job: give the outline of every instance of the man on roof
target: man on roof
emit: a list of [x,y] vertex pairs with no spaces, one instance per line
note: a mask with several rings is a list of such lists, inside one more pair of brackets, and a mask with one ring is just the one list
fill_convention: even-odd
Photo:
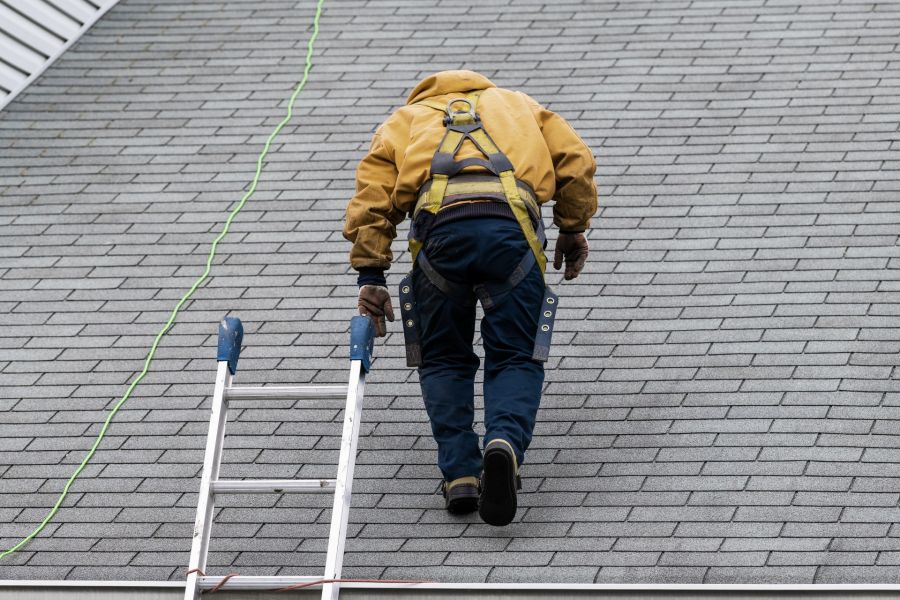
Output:
[[[564,119],[521,92],[499,88],[478,72],[460,70],[439,72],[418,82],[406,102],[375,131],[369,151],[357,168],[356,191],[347,208],[343,236],[352,243],[350,265],[358,271],[359,311],[373,320],[378,337],[386,335],[386,320],[395,320],[384,272],[392,262],[391,244],[398,225],[409,215],[412,221],[408,240],[414,269],[400,283],[401,313],[408,365],[417,367],[425,406],[437,445],[446,510],[459,515],[477,510],[486,523],[500,527],[513,521],[517,507],[516,494],[521,485],[519,470],[533,434],[558,298],[544,282],[546,240],[540,206],[552,200],[553,223],[560,229],[555,246],[554,269],[564,268],[567,281],[579,276],[589,252],[584,234],[597,207],[594,154]],[[478,301],[484,312],[480,327],[484,351],[484,452],[474,431],[474,380],[480,361],[472,349]]]

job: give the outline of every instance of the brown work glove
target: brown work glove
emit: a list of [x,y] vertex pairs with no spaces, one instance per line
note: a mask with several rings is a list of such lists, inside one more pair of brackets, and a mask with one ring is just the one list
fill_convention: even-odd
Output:
[[564,257],[566,266],[564,276],[567,281],[576,278],[582,270],[587,259],[589,250],[587,240],[582,233],[560,233],[556,243],[553,267],[557,270],[561,269]]
[[387,334],[385,318],[393,323],[394,319],[394,314],[391,302],[390,293],[386,287],[382,286],[367,284],[360,287],[358,299],[358,308],[361,315],[370,317],[375,327],[377,337],[383,337]]

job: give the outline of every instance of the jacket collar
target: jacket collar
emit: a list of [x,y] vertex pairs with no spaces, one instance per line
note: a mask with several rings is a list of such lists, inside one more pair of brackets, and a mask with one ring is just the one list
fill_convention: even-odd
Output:
[[430,97],[457,92],[465,92],[496,87],[488,78],[476,72],[468,70],[452,70],[439,72],[426,77],[415,86],[408,96],[406,103],[411,104]]

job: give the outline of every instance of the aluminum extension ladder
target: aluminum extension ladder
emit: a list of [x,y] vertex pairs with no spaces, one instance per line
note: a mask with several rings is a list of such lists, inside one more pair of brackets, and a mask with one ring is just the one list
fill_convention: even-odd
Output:
[[[220,324],[217,356],[218,366],[195,524],[184,600],[197,600],[203,590],[216,589],[239,590],[268,590],[323,580],[340,579],[352,489],[352,485],[366,373],[370,368],[374,341],[374,328],[368,317],[356,316],[351,319],[350,372],[348,386],[237,387],[231,384],[236,370],[244,331],[239,319],[227,316]],[[209,576],[205,574],[213,516],[215,495],[222,493],[256,493],[265,492],[288,493],[333,492],[334,498],[324,576]],[[311,480],[220,480],[219,476],[228,400],[309,399],[347,396],[338,468],[335,479]],[[322,600],[338,600],[339,583],[322,583]]]

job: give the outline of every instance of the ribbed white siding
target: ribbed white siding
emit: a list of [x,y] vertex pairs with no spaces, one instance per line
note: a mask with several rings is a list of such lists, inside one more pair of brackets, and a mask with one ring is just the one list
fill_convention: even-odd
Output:
[[0,0],[0,109],[33,80],[118,0]]

